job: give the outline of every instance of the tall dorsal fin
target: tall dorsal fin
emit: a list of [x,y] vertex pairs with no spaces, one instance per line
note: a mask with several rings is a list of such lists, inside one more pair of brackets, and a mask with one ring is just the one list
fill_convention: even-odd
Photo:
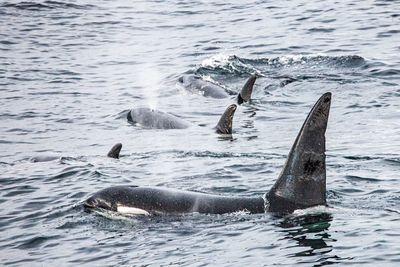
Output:
[[247,102],[250,100],[252,93],[254,84],[256,80],[256,76],[254,75],[252,75],[247,81],[238,95],[237,101],[240,106],[243,102]]
[[122,144],[120,143],[118,143],[114,145],[108,153],[107,156],[111,158],[119,159],[119,155],[122,148]]
[[331,101],[331,93],[325,93],[316,103],[310,112],[303,125],[288,156],[287,160],[281,173],[277,181],[267,194],[266,198],[269,203],[268,211],[283,212],[291,212],[296,209],[309,207],[319,205],[326,205],[326,175],[325,152],[325,134],[328,120]]
[[237,108],[237,107],[234,103],[227,108],[221,117],[216,127],[216,132],[220,134],[232,134],[232,122],[234,114]]

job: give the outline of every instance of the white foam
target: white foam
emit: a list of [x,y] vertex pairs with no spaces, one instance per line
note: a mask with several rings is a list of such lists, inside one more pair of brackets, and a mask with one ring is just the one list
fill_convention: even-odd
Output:
[[329,207],[322,205],[318,205],[320,206],[309,207],[311,208],[301,209],[295,210],[292,214],[295,216],[301,216],[314,214],[325,213],[332,213],[333,209]]
[[283,65],[295,64],[296,63],[305,64],[307,60],[316,58],[326,56],[325,54],[321,53],[316,53],[318,54],[304,55],[305,54],[291,55],[281,56],[277,58],[279,63]]
[[229,63],[230,60],[233,55],[221,54],[223,53],[212,56],[211,58],[204,59],[201,64],[203,68],[204,67],[211,67],[213,68],[219,66],[223,66]]

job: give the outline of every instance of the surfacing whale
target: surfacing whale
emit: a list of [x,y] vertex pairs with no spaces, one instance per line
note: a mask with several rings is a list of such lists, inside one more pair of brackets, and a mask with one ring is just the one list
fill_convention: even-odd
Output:
[[319,205],[326,205],[326,175],[325,152],[325,137],[331,101],[331,93],[325,93],[316,103],[307,117],[290,151],[283,169],[274,185],[264,196],[256,197],[233,197],[170,189],[159,187],[115,186],[98,191],[83,203],[86,208],[98,210],[107,210],[127,214],[140,214],[144,215],[161,214],[189,213],[193,212],[213,214],[221,214],[242,211],[253,213],[275,212],[282,213],[290,213],[297,209],[302,209]]
[[144,128],[155,129],[183,129],[187,128],[191,125],[184,120],[174,115],[164,112],[156,110],[149,108],[139,107],[141,108],[134,108],[129,111],[127,115],[127,120],[132,124],[138,125]]
[[[184,129],[190,127],[191,125],[190,123],[174,115],[160,111],[147,108],[134,108],[128,112],[127,117],[128,121],[132,124],[139,125],[144,128],[155,129]],[[237,107],[235,104],[229,105],[220,118],[219,122],[215,128],[215,131],[220,134],[232,134],[232,129],[233,117]]]
[[[63,159],[65,157],[59,156],[36,156],[29,159],[32,162],[37,163],[42,162],[46,162]],[[119,155],[122,148],[122,144],[120,143],[116,143],[107,154],[107,157],[118,159],[119,159]]]
[[107,157],[118,159],[119,159],[121,148],[122,150],[122,144],[120,143],[118,143],[114,145],[110,150],[107,155]]
[[[186,90],[193,92],[197,92],[206,97],[217,98],[217,99],[226,98],[230,97],[230,95],[225,89],[218,85],[208,81],[204,80],[199,76],[194,74],[186,74],[179,78],[178,80],[183,86]],[[247,81],[241,90],[237,97],[237,102],[239,105],[250,100],[256,78],[253,74]]]

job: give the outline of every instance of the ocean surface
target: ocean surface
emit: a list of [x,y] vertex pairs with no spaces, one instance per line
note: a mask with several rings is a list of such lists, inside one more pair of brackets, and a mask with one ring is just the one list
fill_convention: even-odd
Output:
[[[367,266],[400,266],[400,1],[307,1],[189,1],[68,0],[64,1],[0,1],[0,266],[322,266],[331,264]],[[317,99],[327,91],[332,92],[332,102],[327,134],[327,206],[301,210],[282,218],[269,213],[251,215],[244,212],[222,215],[189,214],[185,215],[131,218],[114,216],[106,217],[83,211],[82,202],[94,192],[112,185],[135,185],[160,186],[232,196],[260,196],[269,190],[278,176],[301,125]],[[235,101],[235,96],[225,99],[213,99],[185,90],[178,82],[179,76],[194,73],[237,93],[251,74],[258,74],[251,103],[239,106],[234,118],[232,139],[220,138],[212,129],[227,106]],[[128,124],[125,113],[133,107],[148,107],[175,114],[191,123],[192,127],[181,130],[151,130]],[[123,144],[120,160],[106,158],[107,151],[118,141]]]

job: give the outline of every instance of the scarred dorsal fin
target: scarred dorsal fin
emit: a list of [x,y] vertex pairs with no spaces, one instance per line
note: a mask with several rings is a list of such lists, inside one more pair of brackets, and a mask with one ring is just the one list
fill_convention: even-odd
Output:
[[288,156],[287,160],[279,177],[274,185],[266,195],[266,199],[269,205],[268,210],[276,212],[291,212],[296,209],[305,208],[318,205],[326,205],[326,176],[325,153],[325,134],[328,120],[331,101],[331,93],[325,93],[316,103],[310,112],[303,125]]

